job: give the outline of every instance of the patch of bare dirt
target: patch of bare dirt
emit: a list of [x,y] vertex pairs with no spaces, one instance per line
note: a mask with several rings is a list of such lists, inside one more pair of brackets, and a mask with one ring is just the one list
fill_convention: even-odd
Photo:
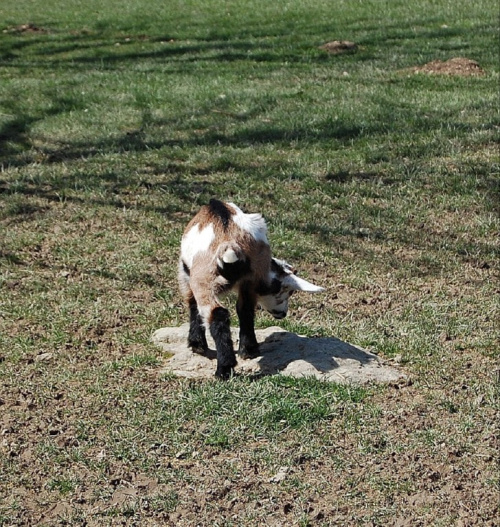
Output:
[[[195,442],[171,453],[168,434],[163,437],[147,429],[137,431],[129,442],[144,464],[121,458],[118,435],[130,428],[136,402],[157,397],[180,397],[185,380],[160,381],[157,370],[125,369],[96,378],[88,364],[110,355],[103,342],[95,341],[95,354],[79,360],[74,356],[63,369],[76,368],[82,375],[70,379],[49,377],[63,357],[32,364],[18,364],[19,378],[9,378],[0,388],[0,469],[9,477],[4,496],[0,487],[0,506],[9,507],[9,525],[85,525],[89,527],[129,525],[186,527],[234,522],[242,527],[258,525],[286,526],[290,525],[333,526],[370,525],[424,526],[437,524],[467,527],[496,525],[498,514],[498,491],[494,484],[497,472],[498,442],[495,436],[495,412],[477,380],[490,387],[499,379],[491,374],[495,362],[475,351],[444,352],[438,370],[412,383],[398,382],[375,394],[366,414],[352,414],[359,421],[346,428],[341,412],[354,412],[354,408],[344,406],[320,432],[287,430],[276,446],[263,436],[231,450]],[[203,420],[184,423],[195,430],[208,425]],[[123,399],[133,386],[138,401]],[[114,328],[114,319],[107,323],[110,341]],[[267,462],[265,452],[277,459],[275,463]],[[64,493],[65,481],[74,486]],[[365,304],[375,310],[377,304]]]
[[435,74],[439,75],[462,76],[480,76],[485,74],[485,72],[476,61],[467,58],[457,57],[444,61],[438,60],[432,61],[422,66],[413,67],[410,71],[416,73]]
[[45,33],[49,32],[45,29],[32,23],[25,24],[21,24],[16,26],[9,27],[3,30],[3,33]]
[[318,47],[322,50],[330,54],[336,54],[353,53],[357,51],[358,47],[354,42],[348,41],[340,41],[336,40],[324,44]]

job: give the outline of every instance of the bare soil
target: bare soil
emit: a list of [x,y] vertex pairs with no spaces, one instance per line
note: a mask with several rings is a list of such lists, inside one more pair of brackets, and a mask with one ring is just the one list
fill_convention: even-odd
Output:
[[349,53],[353,53],[357,51],[358,47],[356,43],[349,41],[340,41],[336,40],[334,41],[328,42],[320,46],[318,48],[328,53],[337,55],[338,54]]
[[[310,455],[309,445],[293,430],[284,434],[279,448],[287,459],[294,450],[293,463],[271,469],[255,457],[258,451],[277,455],[265,438],[233,451],[204,445],[197,453],[180,451],[174,456],[163,453],[162,446],[151,445],[146,468],[108,454],[114,449],[104,423],[113,422],[115,431],[130,426],[120,398],[120,391],[134,387],[145,400],[162,394],[167,398],[182,388],[183,379],[161,380],[162,367],[124,369],[102,379],[93,387],[87,385],[88,368],[100,364],[99,352],[83,359],[71,358],[66,366],[75,374],[81,370],[82,380],[39,386],[45,372],[65,357],[43,353],[18,367],[26,383],[21,386],[14,380],[0,390],[0,454],[8,465],[16,466],[19,485],[5,489],[8,505],[19,504],[15,516],[4,525],[28,526],[84,525],[89,527],[126,525],[188,527],[198,525],[345,526],[370,525],[418,526],[441,525],[493,527],[498,524],[498,493],[490,482],[499,475],[496,460],[498,443],[494,411],[486,395],[477,392],[477,383],[499,383],[494,360],[471,349],[458,352],[451,347],[431,377],[399,380],[372,397],[379,411],[347,432],[335,418],[329,425],[328,440],[322,438],[319,455]],[[95,347],[101,354],[117,353],[117,359],[126,352],[104,346],[112,340],[116,322],[104,320]],[[76,490],[67,494],[55,491],[47,482],[77,478]],[[106,395],[106,405],[92,393],[90,388]],[[173,481],[166,481],[157,475],[171,472]],[[86,463],[77,462],[83,444]],[[475,414],[474,422],[469,422],[463,414]],[[438,523],[436,516],[447,519],[450,523]],[[137,438],[148,432],[137,430]],[[168,502],[175,494],[175,504]]]
[[[271,471],[253,458],[253,452],[270,448],[265,441],[250,444],[248,449],[229,451],[208,447],[197,453],[189,454],[180,451],[177,456],[167,458],[159,451],[151,456],[158,467],[168,464],[168,470],[184,476],[176,484],[162,482],[156,476],[154,467],[139,472],[124,461],[109,463],[96,445],[95,464],[107,465],[105,478],[85,465],[80,467],[78,489],[68,497],[57,496],[47,488],[47,471],[36,452],[41,434],[51,436],[55,445],[54,456],[78,444],[76,423],[58,421],[55,416],[67,412],[68,403],[64,395],[51,404],[51,412],[34,407],[26,391],[4,405],[2,454],[20,466],[26,475],[25,485],[10,489],[9,501],[21,503],[17,516],[5,525],[125,525],[206,526],[242,521],[238,525],[290,526],[294,525],[331,526],[377,525],[414,526],[445,525],[435,521],[437,517],[455,519],[447,525],[492,527],[498,524],[498,496],[488,482],[495,474],[493,454],[497,445],[493,432],[487,437],[474,434],[481,447],[475,451],[454,445],[452,438],[435,445],[431,437],[428,448],[414,448],[415,432],[438,428],[457,434],[455,412],[445,412],[422,392],[422,388],[406,383],[396,384],[380,398],[379,432],[368,437],[361,431],[350,433],[336,429],[332,421],[331,441],[323,446],[322,456],[313,457],[302,453],[299,437],[288,445],[297,448],[294,464]],[[74,413],[91,427],[99,415],[85,410],[85,401],[74,401]],[[12,410],[12,404],[23,406],[28,417],[22,424],[4,421]],[[472,395],[467,386],[457,386],[462,405]],[[174,491],[177,505],[157,505]],[[399,511],[385,518],[374,518],[374,510]],[[142,386],[146,396],[153,387],[135,378]],[[486,412],[484,403],[477,401],[478,414]],[[173,389],[163,384],[155,384],[155,390]],[[111,408],[102,411],[101,420],[110,414]],[[133,509],[135,521],[127,520]],[[103,438],[95,437],[97,446]]]
[[47,33],[48,31],[44,28],[38,26],[32,23],[28,23],[22,24],[16,26],[12,26],[7,28],[2,31],[5,33]]
[[485,74],[485,72],[476,61],[467,58],[459,57],[453,58],[446,61],[436,60],[428,63],[422,66],[418,66],[411,69],[412,72],[439,75],[462,76],[480,76]]

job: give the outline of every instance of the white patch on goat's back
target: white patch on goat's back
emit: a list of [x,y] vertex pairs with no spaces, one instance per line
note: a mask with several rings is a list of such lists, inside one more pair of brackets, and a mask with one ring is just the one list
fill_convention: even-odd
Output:
[[181,257],[189,269],[191,268],[193,263],[194,257],[200,252],[207,251],[210,245],[215,238],[215,234],[213,224],[211,223],[200,229],[200,224],[196,224],[183,236],[181,244]]
[[245,213],[237,206],[233,203],[229,203],[230,206],[235,209],[235,213],[232,217],[233,221],[243,230],[248,233],[257,241],[261,241],[268,244],[267,235],[267,227],[264,219],[259,213],[249,214]]

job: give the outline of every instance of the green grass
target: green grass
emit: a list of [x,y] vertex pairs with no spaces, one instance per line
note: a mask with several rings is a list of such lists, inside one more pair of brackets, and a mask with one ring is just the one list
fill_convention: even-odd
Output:
[[[500,115],[498,108],[498,5],[491,1],[352,2],[292,0],[286,3],[252,2],[64,1],[3,1],[0,6],[0,450],[0,526],[60,522],[111,526],[119,523],[207,525],[389,525],[407,521],[436,525],[493,522],[496,514],[498,440],[494,416],[498,409],[498,232]],[[213,196],[237,202],[244,210],[265,214],[274,253],[296,264],[302,275],[328,288],[323,296],[294,295],[283,328],[308,336],[335,336],[374,351],[405,369],[409,381],[397,386],[349,388],[306,380],[236,378],[227,383],[186,381],[161,373],[166,357],[148,341],[155,328],[183,323],[187,315],[176,286],[178,247],[183,228],[201,204]],[[475,59],[486,73],[476,77],[413,74],[411,67],[454,57]],[[357,42],[357,53],[329,56],[318,47],[331,39]],[[259,312],[256,325],[263,327],[276,323]],[[289,470],[279,484],[270,480],[283,466]]]

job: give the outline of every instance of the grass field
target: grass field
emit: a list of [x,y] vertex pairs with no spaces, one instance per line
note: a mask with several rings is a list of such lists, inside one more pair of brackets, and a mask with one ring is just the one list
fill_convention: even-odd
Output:
[[[117,0],[55,1],[3,0],[0,5],[0,372],[0,525],[345,526],[495,526],[499,522],[498,421],[499,209],[498,4],[492,0],[337,2],[298,0],[279,2]],[[267,217],[273,253],[294,263],[304,276],[328,289],[322,296],[295,295],[283,328],[311,336],[335,336],[375,352],[407,373],[407,381],[388,386],[349,387],[277,376],[259,379],[235,378],[228,382],[185,380],[161,373],[167,357],[149,342],[155,328],[183,323],[187,316],[176,286],[176,268],[181,231],[199,206],[215,196]],[[475,76],[414,73],[413,67],[461,56],[477,61],[484,74]],[[331,40],[351,40],[359,46],[355,53],[331,55],[318,47]],[[276,323],[265,314],[257,314],[259,328]]]

